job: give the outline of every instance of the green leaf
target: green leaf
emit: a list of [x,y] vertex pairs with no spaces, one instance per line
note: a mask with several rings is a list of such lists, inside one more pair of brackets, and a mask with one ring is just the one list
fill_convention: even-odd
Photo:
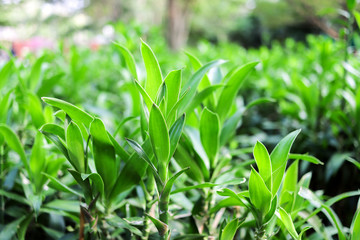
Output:
[[77,200],[66,200],[56,199],[44,205],[44,207],[50,208],[53,209],[61,210],[74,213],[79,213],[80,209],[79,201]]
[[285,176],[283,183],[280,196],[280,206],[284,208],[286,211],[291,213],[293,205],[294,204],[297,185],[298,175],[298,160],[293,163],[290,166],[287,170]]
[[160,236],[164,236],[168,230],[168,225],[157,219],[153,217],[146,213],[144,214],[150,219],[157,229],[159,233]]
[[92,137],[93,149],[94,159],[95,165],[97,172],[101,177],[104,183],[104,188],[106,196],[108,196],[116,180],[118,170],[117,168],[115,156],[115,150],[108,136],[107,132],[103,123],[99,118],[95,118],[90,126],[90,133]]
[[272,103],[276,102],[276,100],[272,98],[259,98],[257,99],[256,99],[252,101],[248,104],[246,106],[246,110],[248,110],[253,107],[264,103]]
[[19,227],[17,231],[17,235],[19,240],[25,240],[25,237],[27,230],[28,227],[33,218],[33,213],[29,213],[23,221],[21,222]]
[[351,240],[353,240],[360,239],[360,205],[358,205],[358,208],[355,214],[354,215],[351,226]]
[[251,205],[249,205],[248,201],[243,197],[239,194],[237,194],[233,191],[227,188],[224,188],[216,192],[221,196],[228,196],[232,198],[232,199],[236,199],[237,203],[238,206],[242,206],[248,208],[250,211],[251,209]]
[[[155,155],[157,159],[159,164],[167,165],[169,160],[170,148],[170,142],[168,130],[165,120],[159,108],[154,104],[153,105],[150,113],[149,120],[149,133],[152,146]],[[165,180],[164,178],[163,181]]]
[[[142,177],[145,175],[148,165],[144,164],[144,160],[140,158],[138,154],[134,153],[130,157],[121,171],[119,175],[116,180],[116,182],[109,197],[110,203],[120,194],[130,189],[136,185],[138,185]],[[142,145],[143,150],[146,152],[149,158],[152,158],[153,155],[148,154],[153,152],[150,150],[152,149],[151,144],[148,138]]]
[[46,97],[42,97],[42,100],[46,103],[58,108],[62,109],[64,111],[70,116],[72,120],[83,123],[87,127],[89,127],[94,118],[90,115],[84,111],[77,107],[69,103],[59,99]]
[[261,142],[257,141],[257,142],[254,148],[254,156],[260,175],[264,181],[268,189],[271,191],[272,187],[272,183],[271,179],[272,171],[271,162],[269,154],[266,148]]
[[235,218],[226,225],[221,234],[221,240],[228,240],[233,239],[235,235],[237,230],[239,227],[239,220],[236,218]]
[[182,134],[183,129],[185,124],[185,114],[183,114],[172,126],[170,129],[169,133],[170,143],[170,152],[169,157],[171,158],[174,154],[179,141]]
[[290,216],[284,209],[280,207],[279,210],[279,212],[277,214],[278,217],[285,226],[289,233],[293,238],[294,239],[299,239],[299,237],[298,233],[297,233],[294,225],[292,220]]
[[92,190],[91,189],[90,182],[86,180],[86,181],[83,180],[81,175],[82,174],[77,171],[73,169],[67,169],[68,171],[79,185],[81,186],[84,192],[84,196],[86,201],[88,202],[92,200],[93,198]]
[[155,103],[154,102],[145,90],[140,84],[138,81],[134,80],[135,84],[136,87],[142,96],[146,105],[147,105],[149,109],[151,105]]
[[208,70],[209,70],[214,67],[222,64],[226,62],[227,61],[221,60],[216,60],[206,64],[196,71],[184,85],[181,92],[183,95],[189,88],[189,91],[187,95],[186,95],[182,105],[181,104],[181,109],[183,112],[186,108],[192,101],[196,93],[198,87],[201,80]]
[[278,206],[278,198],[276,194],[271,203],[271,204],[269,212],[266,214],[263,220],[263,224],[265,224],[269,222],[271,220],[275,213]]
[[230,109],[234,102],[234,100],[244,81],[249,74],[259,62],[252,62],[238,68],[233,72],[228,81],[220,96],[216,109],[216,113],[218,114],[221,121],[222,123],[225,119]]
[[[193,55],[188,52],[185,52],[185,53],[189,59],[192,66],[195,71],[199,69],[202,65],[199,59],[197,58]],[[199,90],[201,90],[211,85],[211,83],[207,75],[205,74],[202,79],[199,85]]]
[[213,96],[213,93],[218,89],[224,87],[224,85],[218,84],[219,85],[214,85],[207,87],[197,94],[192,101],[187,107],[186,109],[186,113],[190,113],[194,111],[194,109],[198,106],[207,98]]
[[137,78],[138,80],[138,75],[137,75],[135,59],[134,58],[130,51],[124,46],[118,43],[113,42],[113,43],[121,53],[123,56],[125,60],[127,66],[130,72],[136,80]]
[[37,95],[30,93],[28,93],[27,96],[28,98],[27,109],[31,116],[32,121],[36,128],[38,129],[45,123],[45,119],[43,113],[41,103]]
[[290,153],[288,158],[291,159],[295,159],[295,160],[299,159],[300,160],[304,160],[310,162],[314,164],[317,164],[324,165],[324,163],[320,161],[320,160],[313,156],[305,154],[294,154]]
[[189,167],[190,167],[190,170],[185,173],[193,180],[199,183],[201,183],[204,181],[204,177],[203,173],[201,169],[193,159],[191,156],[181,144],[179,144],[175,152],[175,153],[174,157],[177,162],[182,168]]
[[272,195],[265,183],[257,171],[252,168],[249,180],[249,189],[250,199],[253,205],[264,215],[269,211],[271,204]]
[[180,87],[182,76],[182,71],[180,68],[179,70],[175,70],[170,72],[166,77],[164,81],[167,87],[167,89],[166,87],[168,99],[167,97],[167,104],[166,115],[167,117],[171,110],[178,100],[179,99]]
[[[102,195],[100,196],[104,197],[105,192],[104,191],[104,184],[103,180],[99,174],[98,173],[94,173],[86,174],[82,173],[81,176],[82,180],[85,181],[87,179],[91,179],[92,182],[94,187],[93,186],[93,190],[98,190],[96,191]],[[96,192],[94,193],[93,191],[93,195],[94,195],[98,194]]]
[[188,94],[189,90],[187,90],[181,95],[179,99],[175,104],[170,111],[167,116],[166,121],[170,126],[175,119],[177,115],[177,113],[184,113],[180,111],[179,110],[180,106],[182,105],[185,100],[186,95]]
[[42,133],[38,132],[35,138],[35,140],[34,144],[32,148],[30,160],[29,164],[32,175],[32,180],[36,187],[37,192],[40,192],[42,189],[42,178],[41,173],[45,167],[46,162],[46,153],[44,147]]
[[217,212],[222,208],[226,207],[239,206],[246,207],[246,206],[242,201],[240,202],[238,198],[230,197],[223,199],[218,202],[214,207],[210,209],[209,214],[212,214]]
[[217,156],[219,148],[220,132],[220,123],[218,115],[205,108],[202,112],[200,120],[200,134],[201,142],[208,157],[210,162],[210,167],[211,169],[215,168],[217,161]]
[[206,183],[203,183],[199,184],[186,187],[182,188],[179,188],[171,192],[171,194],[174,194],[187,191],[194,189],[200,189],[214,187],[219,185],[219,184],[204,182]]
[[10,76],[12,72],[12,68],[15,67],[13,61],[11,60],[9,60],[3,67],[0,71],[0,88],[1,90],[6,83],[7,83]]
[[[158,90],[163,81],[159,64],[151,48],[143,41],[141,41],[141,52],[144,62],[146,70],[147,76],[145,84],[145,89],[148,94],[152,100],[154,102],[155,102]],[[150,105],[147,106],[150,107]]]
[[28,80],[28,85],[31,91],[35,90],[35,89],[38,84],[40,80],[41,74],[41,67],[43,63],[45,60],[46,55],[44,55],[37,59],[37,60],[33,66],[32,66],[30,74]]
[[188,167],[179,171],[175,174],[167,181],[163,190],[160,195],[160,205],[162,201],[163,202],[169,202],[169,199],[172,187],[175,182],[176,179],[182,174],[186,171],[189,170],[189,167]]
[[347,5],[349,12],[351,12],[355,9],[357,2],[356,0],[346,0]]
[[[354,13],[354,15],[356,22],[358,26],[359,29],[360,27],[360,13],[357,11],[352,12]],[[1,77],[0,80],[1,82]]]
[[234,113],[231,117],[226,120],[222,127],[220,137],[220,146],[221,146],[225,145],[228,140],[232,138],[236,131],[236,128],[240,126],[238,125],[241,125],[242,116],[244,111],[243,109],[240,109]]
[[299,236],[299,240],[303,239],[302,238],[302,235],[308,230],[312,228],[313,227],[308,226],[308,227],[303,228],[300,233]]
[[[12,101],[12,97],[13,89],[11,89],[1,98],[0,105],[0,123],[5,123],[7,119],[7,113]],[[1,90],[1,86],[0,88]]]
[[112,135],[108,133],[108,136],[112,143],[115,149],[116,154],[119,156],[120,156],[120,158],[126,162],[127,162],[130,156],[128,152],[118,143]]
[[65,130],[61,127],[58,125],[50,123],[46,124],[44,124],[40,129],[41,132],[45,132],[53,134],[59,137],[64,140],[65,140]]
[[61,138],[58,137],[63,135],[64,139],[65,137],[65,133],[64,129],[54,124],[44,124],[39,131],[43,134],[55,144],[55,145],[61,152],[69,161],[71,163],[72,163],[70,158],[68,154],[68,151],[65,144]]
[[71,121],[67,128],[66,133],[66,142],[69,156],[72,164],[77,171],[81,173],[85,173],[86,169],[85,162],[84,149],[83,138],[80,130],[77,124],[72,121]]
[[270,155],[271,162],[272,168],[272,195],[276,194],[280,186],[285,170],[286,165],[291,147],[295,139],[300,132],[301,131],[300,129],[290,133],[279,142],[274,149]]
[[11,222],[6,225],[5,226],[2,230],[0,234],[0,239],[3,240],[9,240],[14,239],[13,237],[16,233],[18,228],[23,220],[24,220],[26,216],[22,216],[22,217]]
[[155,178],[158,184],[160,184],[162,187],[164,184],[162,181],[156,168],[149,158],[145,152],[139,144],[133,140],[129,139],[126,139],[126,140],[132,148],[133,148],[140,158],[144,160],[150,167],[153,172]]
[[49,187],[50,186],[52,188],[56,189],[56,190],[64,192],[71,193],[80,197],[82,197],[82,194],[72,189],[66,185],[61,182],[61,181],[54,177],[46,173],[42,172],[41,174],[45,175],[50,181]]
[[0,195],[5,196],[5,197],[16,201],[20,203],[27,204],[25,205],[30,205],[30,204],[29,200],[22,196],[11,192],[0,189]]
[[9,127],[4,124],[0,124],[0,135],[2,135],[4,137],[5,141],[12,150],[13,150],[19,155],[22,162],[27,170],[29,171],[29,167],[28,162],[26,158],[25,152],[23,147],[18,137]]

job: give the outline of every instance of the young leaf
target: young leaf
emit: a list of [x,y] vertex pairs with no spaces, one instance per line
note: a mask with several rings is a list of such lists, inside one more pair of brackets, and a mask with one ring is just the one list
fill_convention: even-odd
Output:
[[298,176],[298,161],[295,161],[295,162],[291,164],[291,166],[287,169],[283,183],[283,184],[280,196],[280,206],[284,208],[287,212],[291,212],[295,198]]
[[279,142],[274,149],[270,155],[271,162],[272,168],[272,193],[274,196],[277,192],[280,186],[284,173],[290,150],[293,143],[295,139],[301,130],[300,129],[290,133]]
[[130,51],[124,46],[118,43],[113,42],[113,43],[119,50],[123,56],[125,60],[127,66],[130,72],[133,76],[133,78],[138,79],[138,75],[137,75],[135,59],[134,58]]
[[170,143],[170,150],[169,159],[174,155],[176,148],[182,134],[183,129],[185,124],[185,114],[183,114],[172,126],[170,129],[169,133]]
[[75,121],[84,123],[86,127],[89,127],[90,123],[93,121],[93,117],[84,111],[77,107],[69,103],[59,99],[46,97],[42,97],[42,100],[46,103],[58,108],[62,109],[64,111]]
[[[110,204],[120,194],[130,189],[139,183],[142,177],[145,175],[148,165],[144,164],[144,160],[140,158],[138,154],[134,153],[130,157],[121,171],[117,178],[113,188],[109,197]],[[153,157],[151,149],[151,144],[148,138],[142,145],[142,149],[146,152],[149,158]]]
[[45,168],[46,160],[45,151],[43,142],[43,138],[42,133],[38,132],[35,138],[35,140],[31,153],[30,161],[29,163],[30,169],[32,173],[32,179],[35,184],[37,192],[41,192],[42,182],[42,177],[40,174],[43,170]]
[[[94,187],[101,196],[104,197],[105,192],[104,191],[104,184],[103,180],[99,174],[98,173],[94,173],[86,174],[82,173],[81,176],[82,180],[85,181],[87,180],[85,179],[91,179],[92,183]],[[93,192],[93,195],[98,194]]]
[[145,213],[147,217],[151,220],[157,229],[159,233],[160,236],[164,236],[168,230],[168,225],[157,219],[151,216],[146,213]]
[[199,84],[201,80],[208,70],[209,70],[214,67],[222,64],[226,62],[227,61],[221,60],[216,60],[206,64],[194,73],[182,88],[181,94],[182,93],[183,94],[189,89],[188,93],[185,97],[185,99],[181,105],[181,111],[184,111],[188,105],[192,102],[192,100],[196,93]]
[[[6,114],[10,106],[12,101],[12,97],[13,89],[11,89],[1,98],[0,105],[0,123],[4,123],[6,122],[7,114]],[[0,88],[1,90],[1,86]]]
[[94,157],[95,166],[97,171],[103,180],[104,184],[105,194],[109,195],[112,188],[116,180],[118,170],[116,164],[115,154],[115,150],[109,138],[104,125],[101,119],[95,118],[93,122],[91,123],[90,128],[90,133],[92,137]]
[[289,233],[293,238],[294,239],[299,239],[299,237],[298,233],[297,233],[294,225],[292,220],[290,216],[284,209],[280,207],[278,213],[276,213],[278,217],[282,222],[285,226]]
[[65,130],[59,126],[54,124],[46,124],[42,126],[39,131],[43,134],[55,144],[55,145],[69,161],[72,165],[72,162],[68,154],[68,151],[65,144],[64,145],[65,134]]
[[233,239],[239,226],[239,222],[237,218],[235,218],[226,225],[221,234],[221,240],[228,240]]
[[9,147],[19,154],[21,160],[27,170],[29,169],[29,166],[26,157],[24,149],[18,137],[9,127],[4,124],[0,124],[0,136],[1,134],[4,138]]
[[220,129],[220,122],[217,114],[212,112],[206,108],[202,111],[202,112],[200,120],[200,134],[201,142],[208,157],[210,162],[210,167],[211,169],[215,168],[217,159],[217,155],[219,147]]
[[232,105],[237,94],[245,79],[258,63],[259,62],[252,62],[240,67],[234,71],[226,84],[228,85],[223,89],[223,90],[218,101],[218,103],[216,109],[216,114],[217,112],[222,123],[224,121]]
[[149,133],[152,146],[155,155],[160,165],[161,164],[167,165],[169,159],[170,147],[170,142],[168,130],[165,120],[159,108],[154,104],[153,105],[150,113],[149,120]]
[[174,157],[178,164],[183,168],[190,167],[190,170],[185,173],[193,180],[199,183],[201,183],[204,181],[204,177],[203,173],[201,169],[191,156],[181,144],[179,144],[175,152],[175,153]]
[[80,197],[82,197],[82,194],[72,189],[58,180],[58,179],[46,173],[42,172],[41,174],[45,175],[50,181],[50,182],[49,186],[59,191],[70,193],[74,194]]
[[271,191],[272,186],[271,177],[272,173],[271,162],[269,154],[266,148],[261,142],[257,141],[257,142],[254,148],[254,157],[259,170],[260,175],[264,181],[269,190]]
[[360,239],[360,205],[359,205],[357,210],[355,214],[354,215],[351,226],[351,240],[353,240]]
[[307,161],[313,163],[313,164],[317,164],[324,165],[324,163],[320,161],[320,160],[313,156],[305,154],[294,154],[290,153],[289,155],[289,159],[295,159],[295,160],[297,159]]
[[9,60],[2,68],[0,71],[0,89],[4,88],[3,87],[7,82],[9,77],[12,72],[12,67],[13,69],[14,64],[12,60]]
[[69,156],[73,165],[74,165],[75,169],[81,173],[85,173],[86,169],[85,162],[84,150],[83,139],[81,132],[77,124],[72,121],[71,121],[67,128],[66,133],[66,142]]
[[23,220],[24,220],[26,216],[22,216],[22,217],[11,222],[6,225],[5,226],[0,233],[0,239],[6,240],[15,239],[13,238],[16,233],[18,228]]
[[[153,102],[155,102],[157,93],[159,88],[163,81],[159,64],[151,48],[143,41],[141,41],[141,52],[144,62],[146,70],[147,76],[147,78],[145,84],[145,89],[146,91],[149,95]],[[150,107],[149,104],[148,107]]]
[[139,144],[133,140],[129,139],[126,139],[126,140],[133,149],[135,150],[136,154],[148,164],[153,172],[155,178],[158,184],[160,184],[162,187],[164,184],[162,181],[156,168],[149,158],[145,152]]
[[182,174],[186,171],[189,170],[189,167],[188,167],[181,170],[175,174],[167,181],[163,190],[160,195],[160,205],[162,201],[163,202],[169,202],[169,198],[172,187],[175,182],[176,179]]
[[167,87],[167,89],[166,87],[168,99],[167,97],[166,116],[170,113],[170,112],[173,106],[175,105],[179,98],[180,88],[181,81],[182,75],[182,71],[180,68],[179,70],[175,70],[170,72],[166,77],[164,81]]
[[41,102],[40,101],[36,95],[31,93],[28,93],[27,96],[28,98],[27,109],[31,116],[32,121],[36,128],[38,129],[45,123],[45,119],[42,110]]
[[252,168],[249,180],[249,189],[250,199],[253,205],[264,215],[269,211],[271,205],[272,195],[265,183],[257,171]]
[[142,96],[144,100],[144,101],[148,108],[150,108],[151,105],[154,104],[154,100],[152,100],[152,99],[141,85],[137,80],[134,80],[135,84],[136,87]]

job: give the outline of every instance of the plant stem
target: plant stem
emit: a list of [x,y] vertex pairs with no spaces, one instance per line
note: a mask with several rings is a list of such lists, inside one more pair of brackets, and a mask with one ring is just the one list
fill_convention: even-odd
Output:
[[[145,210],[144,210],[146,214],[151,215],[151,213],[153,210],[153,204],[150,205],[151,201],[152,203],[154,192],[154,186],[155,182],[150,172],[150,175],[148,175],[148,177],[146,187],[145,184],[142,180],[140,183],[145,195]],[[149,238],[150,230],[150,220],[146,217],[144,217],[143,227],[142,232],[142,240],[146,240]],[[148,169],[148,174],[149,174],[150,170],[149,172],[150,169]]]
[[[167,225],[168,225],[168,211],[169,201],[160,197],[159,206],[159,217],[160,221],[161,221]],[[162,239],[166,240],[168,237],[168,231],[169,233],[168,229],[162,237]]]

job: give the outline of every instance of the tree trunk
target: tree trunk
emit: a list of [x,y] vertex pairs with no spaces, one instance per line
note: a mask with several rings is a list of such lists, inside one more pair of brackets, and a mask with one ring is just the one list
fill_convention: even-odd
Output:
[[169,47],[174,50],[178,50],[185,45],[188,38],[189,30],[188,18],[189,18],[191,0],[167,0],[167,20],[166,24],[167,26],[167,30],[166,35]]

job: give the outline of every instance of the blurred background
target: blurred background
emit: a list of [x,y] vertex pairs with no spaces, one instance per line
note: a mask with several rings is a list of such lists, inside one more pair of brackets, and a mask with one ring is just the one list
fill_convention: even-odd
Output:
[[269,45],[272,40],[283,40],[288,37],[304,41],[307,34],[324,34],[337,39],[340,25],[342,10],[346,5],[345,1],[339,0],[239,0],[214,0],[210,2],[205,0],[65,0],[0,0],[0,40],[3,45],[14,43],[15,52],[25,45],[32,50],[42,47],[51,47],[59,39],[80,45],[85,45],[94,48],[99,45],[105,44],[122,35],[124,28],[131,28],[144,38],[151,33],[164,37],[168,46],[177,51],[188,44],[193,45],[199,41],[205,39],[213,43],[228,41],[237,43],[247,48],[263,45]]

